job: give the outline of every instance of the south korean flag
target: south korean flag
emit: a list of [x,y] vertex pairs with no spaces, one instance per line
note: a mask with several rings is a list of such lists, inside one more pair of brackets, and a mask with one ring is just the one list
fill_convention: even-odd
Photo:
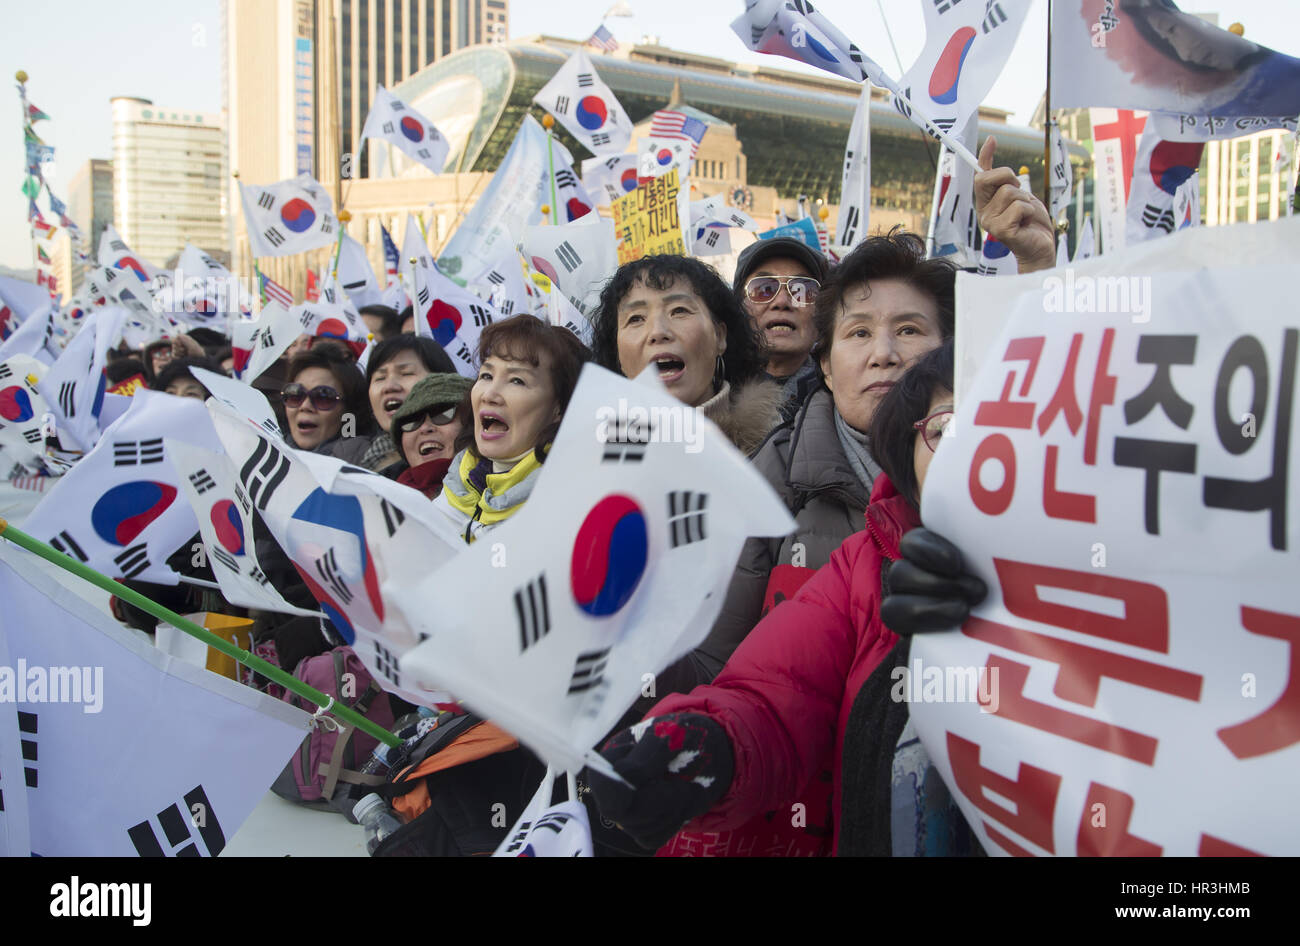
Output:
[[362,139],[379,139],[397,146],[402,152],[437,175],[443,170],[449,150],[449,143],[433,124],[382,86],[377,86],[374,100],[362,131]]
[[596,157],[585,160],[582,165],[582,180],[589,193],[595,198],[600,206],[609,206],[616,200],[635,190],[638,182],[638,155],[629,153],[604,157]]
[[399,662],[404,678],[446,689],[517,737],[559,771],[575,772],[585,765],[613,771],[593,749],[640,694],[647,673],[656,673],[703,641],[721,607],[739,550],[748,536],[786,535],[794,526],[788,510],[766,482],[704,415],[668,395],[652,371],[633,382],[589,363],[585,367],[538,485],[523,509],[449,563],[413,584],[384,583],[385,600],[427,639]]
[[613,93],[597,74],[586,51],[579,49],[564,64],[532,100],[551,113],[560,124],[593,153],[598,155],[617,154],[626,150],[631,134],[631,123]]
[[4,448],[6,459],[18,463],[28,473],[37,473],[43,469],[44,426],[48,409],[46,403],[39,390],[39,383],[47,372],[47,367],[34,358],[24,355],[15,355],[0,364],[0,448]]
[[575,222],[558,226],[534,226],[526,228],[523,240],[524,253],[533,268],[544,275],[567,296],[574,307],[584,314],[593,313],[597,305],[601,289],[618,266],[614,222],[610,219],[593,214]]
[[414,296],[414,318],[417,334],[432,338],[440,344],[451,358],[458,372],[467,377],[476,377],[478,338],[483,328],[497,320],[498,314],[492,306],[443,275],[436,265],[413,219],[408,217],[407,231],[403,246],[403,276]]
[[303,173],[297,177],[271,184],[256,186],[240,185],[241,195],[250,248],[255,257],[292,255],[332,244],[337,238],[339,224],[333,213],[332,203],[324,187],[309,174]]
[[479,280],[472,285],[496,310],[501,318],[508,318],[514,315],[532,312],[534,307],[535,292],[524,278],[524,263],[517,248],[511,247],[495,265]]
[[163,271],[146,261],[129,247],[112,224],[108,224],[102,233],[98,252],[98,261],[100,265],[127,275],[134,276],[136,281],[143,285],[147,285],[158,277],[164,275]]
[[679,170],[679,179],[684,182],[688,175],[691,159],[691,141],[671,138],[647,138],[640,143],[638,153],[638,183],[643,183],[669,173],[675,168]]
[[103,406],[106,384],[104,370],[107,360],[107,350],[118,343],[127,316],[124,310],[116,308],[100,309],[87,317],[87,323],[54,363],[39,384],[39,391],[48,405],[59,435],[65,447],[89,451],[100,438],[99,416]]

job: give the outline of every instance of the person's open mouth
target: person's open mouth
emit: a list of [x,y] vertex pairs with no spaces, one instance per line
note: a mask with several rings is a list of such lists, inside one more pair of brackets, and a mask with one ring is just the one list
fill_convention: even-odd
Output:
[[481,435],[484,440],[496,440],[505,436],[511,428],[500,415],[492,412],[481,412],[479,416]]
[[680,379],[684,373],[685,363],[683,359],[674,354],[665,354],[656,357],[653,362],[659,373],[660,380],[665,384],[670,384]]

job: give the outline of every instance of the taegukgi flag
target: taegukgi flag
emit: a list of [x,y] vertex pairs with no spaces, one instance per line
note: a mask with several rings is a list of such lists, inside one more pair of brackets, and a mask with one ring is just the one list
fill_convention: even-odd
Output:
[[303,173],[294,178],[267,185],[250,186],[240,183],[241,195],[250,246],[254,256],[288,256],[331,244],[336,240],[339,224],[333,213],[332,203],[325,189],[309,174]]
[[408,216],[407,231],[403,246],[403,275],[414,298],[413,303],[416,334],[433,338],[447,351],[459,373],[467,377],[475,377],[478,338],[483,328],[496,319],[496,314],[490,305],[444,276],[435,263],[413,219]]
[[547,110],[582,144],[596,155],[617,154],[625,150],[630,140],[631,124],[617,99],[596,72],[587,53],[580,48],[565,62],[546,85],[536,94],[533,101]]
[[7,644],[9,663],[0,670],[0,761],[9,758],[14,731],[3,725],[5,704],[16,703],[23,769],[0,772],[6,810],[25,792],[32,854],[48,857],[129,856],[156,857],[217,856],[255,807],[309,730],[307,713],[206,670],[169,657],[124,630],[103,612],[51,578],[24,550],[0,548],[0,598],[5,601],[0,631]]
[[384,596],[425,640],[400,661],[403,676],[446,689],[534,749],[558,771],[576,772],[585,764],[609,768],[591,748],[610,731],[647,679],[704,639],[719,609],[739,551],[747,535],[784,535],[794,524],[780,499],[710,421],[666,392],[650,372],[635,382],[589,364],[584,369],[539,483],[522,510],[441,568],[409,584],[384,583]]
[[100,432],[98,423],[106,387],[104,370],[107,360],[107,350],[118,343],[127,315],[122,309],[114,307],[98,310],[87,317],[83,328],[51,366],[39,385],[39,389],[49,408],[61,438],[66,434],[69,442],[64,445],[89,452],[99,438]]
[[851,248],[868,232],[869,224],[871,181],[870,154],[870,116],[871,82],[864,81],[851,124],[846,144],[839,215],[837,225],[836,245]]
[[582,165],[582,181],[590,194],[595,195],[598,205],[605,206],[635,190],[638,182],[638,155],[628,153],[605,157],[599,156],[585,160]]
[[443,170],[449,150],[449,143],[434,125],[415,110],[404,103],[381,85],[376,87],[375,97],[363,128],[361,139],[379,139],[395,145],[404,153],[437,174]]

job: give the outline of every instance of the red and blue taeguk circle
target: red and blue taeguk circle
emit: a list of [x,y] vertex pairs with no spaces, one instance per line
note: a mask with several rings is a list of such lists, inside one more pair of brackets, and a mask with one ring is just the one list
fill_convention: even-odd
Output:
[[937,61],[931,75],[927,90],[930,97],[935,103],[947,105],[954,103],[958,96],[958,85],[964,62],[977,35],[973,27],[963,26],[953,33]]
[[133,481],[115,486],[103,494],[93,507],[91,515],[92,526],[101,539],[110,544],[125,546],[133,540],[151,523],[164,513],[176,498],[177,489],[169,484],[152,481]]
[[985,257],[989,259],[1000,259],[1006,257],[1009,253],[1009,247],[992,237],[985,238],[982,249]]
[[459,331],[462,324],[462,320],[459,310],[455,307],[441,300],[434,300],[428,311],[427,320],[431,332],[435,340],[445,347],[449,344]]
[[210,512],[210,519],[215,531],[217,539],[223,547],[233,555],[244,555],[244,534],[242,521],[232,500],[224,499],[214,504]]
[[114,267],[120,269],[129,269],[142,281],[148,281],[148,277],[142,264],[134,258],[129,256],[123,256],[115,262]]
[[575,116],[579,124],[588,131],[595,131],[604,125],[608,117],[608,108],[605,102],[598,96],[590,95],[581,99],[577,104],[575,111]]
[[34,412],[28,392],[20,386],[10,386],[0,390],[0,418],[12,423],[20,423],[32,419]]
[[636,502],[626,495],[614,494],[604,498],[591,509],[576,536],[571,564],[571,586],[575,601],[581,610],[594,617],[606,617],[619,611],[631,598],[644,574],[648,558],[648,542],[645,516]]
[[620,182],[622,189],[626,192],[630,192],[636,189],[638,185],[638,177],[636,168],[627,168],[622,174],[620,178]]
[[591,211],[591,207],[580,199],[575,197],[568,200],[566,206],[566,211],[569,222],[575,220],[585,215]]
[[400,129],[404,137],[412,142],[417,143],[424,139],[425,133],[425,129],[422,123],[410,115],[402,117],[400,124]]
[[301,233],[312,227],[316,219],[316,214],[310,203],[300,198],[294,198],[284,204],[280,211],[282,221],[292,232]]
[[666,148],[661,148],[656,154],[655,159],[660,166],[667,166],[672,162],[674,155],[673,150]]
[[316,329],[316,336],[321,337],[326,337],[344,340],[348,339],[348,331],[347,326],[342,320],[333,318],[326,318],[321,320]]

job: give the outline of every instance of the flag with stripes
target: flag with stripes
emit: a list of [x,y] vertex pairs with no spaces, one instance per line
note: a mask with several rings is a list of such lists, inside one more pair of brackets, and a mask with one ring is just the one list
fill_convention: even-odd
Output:
[[294,304],[294,296],[288,289],[276,282],[259,269],[257,273],[260,298],[261,303],[264,307],[272,301],[285,308],[291,308]]
[[652,116],[649,137],[660,139],[674,139],[689,142],[689,158],[694,159],[703,137],[709,128],[704,122],[673,109],[664,109],[655,112]]
[[602,23],[587,41],[585,45],[589,46],[607,53],[615,52],[619,48],[619,44],[608,29]]
[[383,584],[386,604],[429,638],[401,659],[402,679],[440,685],[520,739],[559,771],[575,772],[585,764],[603,765],[588,751],[607,734],[645,685],[644,674],[657,672],[704,639],[721,606],[739,551],[748,535],[785,534],[792,526],[790,515],[769,485],[704,416],[672,399],[652,372],[634,381],[589,364],[584,369],[535,493],[521,511],[420,582]]
[[385,272],[388,277],[398,276],[400,258],[397,248],[386,228],[381,224],[380,228],[385,260]]
[[[204,669],[171,658],[152,646],[143,645],[102,610],[72,593],[16,550],[0,550],[0,600],[5,600],[5,633],[10,657],[21,654],[29,666],[62,668],[61,700],[17,705],[21,732],[3,724],[6,705],[0,703],[0,786],[5,798],[0,827],[11,806],[26,800],[31,854],[47,857],[149,856],[216,856],[236,833],[309,731],[307,713]],[[16,736],[25,770],[9,768]],[[25,785],[25,799],[12,791]]]

